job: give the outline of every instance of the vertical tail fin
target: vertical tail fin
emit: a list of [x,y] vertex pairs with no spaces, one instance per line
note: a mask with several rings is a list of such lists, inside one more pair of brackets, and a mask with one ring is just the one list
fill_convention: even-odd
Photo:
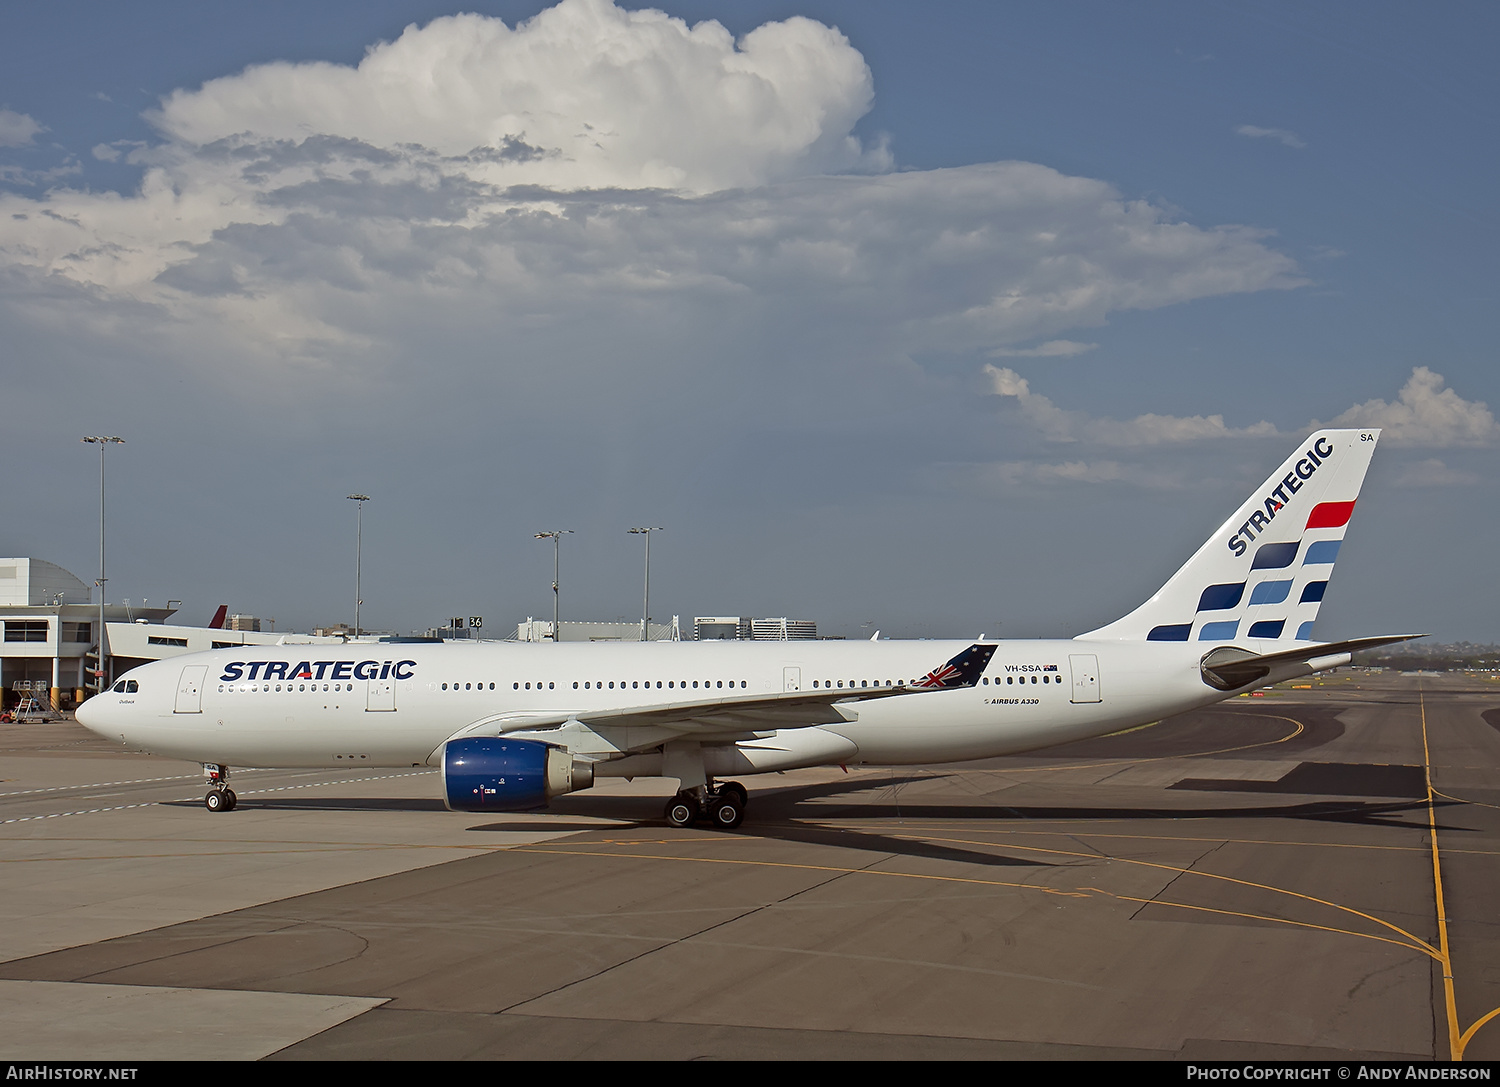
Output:
[[1086,639],[1238,642],[1251,641],[1290,642],[1311,640],[1311,630],[1380,432],[1373,430],[1323,430],[1309,436],[1152,598],[1123,618],[1079,637]]

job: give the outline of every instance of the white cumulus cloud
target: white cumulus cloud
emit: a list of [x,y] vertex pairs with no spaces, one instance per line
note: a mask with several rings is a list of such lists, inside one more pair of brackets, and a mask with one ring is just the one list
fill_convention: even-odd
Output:
[[[463,173],[482,181],[570,188],[655,187],[704,192],[813,172],[847,170],[869,157],[849,130],[873,103],[873,79],[863,58],[838,31],[801,16],[763,25],[738,41],[717,21],[690,25],[656,10],[626,11],[605,0],[565,0],[511,29],[500,19],[471,14],[440,18],[370,49],[357,67],[325,63],[270,63],[169,95],[153,119],[176,143],[203,146],[235,136],[297,142],[316,135],[335,135],[385,149],[419,147],[463,162]],[[878,147],[872,164],[886,164]]]
[[1273,139],[1288,147],[1299,149],[1307,147],[1305,141],[1295,133],[1285,129],[1264,127],[1246,124],[1238,126],[1236,130],[1237,134],[1250,138],[1266,138]]
[[[837,31],[801,17],[764,25],[736,41],[722,26],[621,9],[603,0],[566,0],[515,28],[479,14],[441,18],[370,49],[360,65],[268,63],[167,97],[154,117],[162,138],[151,146],[100,143],[145,171],[133,194],[54,188],[39,197],[0,193],[0,306],[16,324],[62,338],[92,336],[195,370],[302,364],[344,372],[396,366],[416,356],[428,370],[520,372],[519,349],[496,353],[488,345],[526,340],[536,357],[553,357],[546,337],[601,338],[576,349],[602,371],[661,354],[662,337],[710,325],[693,358],[749,351],[766,360],[803,354],[815,335],[837,342],[809,367],[901,365],[923,352],[981,351],[1061,358],[1094,346],[1060,336],[1123,311],[1302,284],[1296,264],[1249,227],[1189,225],[1151,202],[1127,199],[1107,183],[1020,161],[883,173],[888,157],[861,146],[852,129],[873,98],[865,60]],[[1117,426],[1115,444],[1172,440],[1171,431],[1235,432],[1206,420],[1145,420]]]
[[1012,348],[997,348],[989,352],[991,357],[1071,357],[1097,348],[1098,344],[1059,339],[1049,341],[1031,348],[1022,349]]
[[1144,478],[1146,474],[1132,471],[1131,467],[1112,460],[1050,463],[1027,460],[998,462],[982,466],[979,477],[982,481],[1006,487],[1025,485],[1043,486],[1059,483],[1102,483],[1133,480],[1138,476]]
[[986,363],[984,370],[989,377],[993,394],[1014,401],[1025,419],[1049,440],[1064,442],[1080,441],[1115,447],[1142,447],[1180,443],[1198,440],[1274,436],[1279,432],[1272,423],[1264,421],[1238,428],[1226,425],[1222,414],[1184,417],[1147,413],[1124,421],[1060,408],[1048,398],[1030,390],[1028,381],[1011,369]]
[[1449,467],[1440,459],[1433,458],[1421,461],[1411,465],[1397,477],[1396,482],[1398,486],[1423,487],[1470,486],[1481,482],[1475,473]]
[[1343,427],[1378,427],[1383,429],[1383,438],[1396,444],[1427,447],[1492,446],[1500,443],[1500,425],[1484,402],[1465,400],[1445,384],[1443,376],[1424,366],[1415,368],[1393,403],[1375,398],[1350,408],[1325,425]]
[[0,108],[0,147],[17,147],[29,145],[35,136],[46,129],[28,115],[5,108]]

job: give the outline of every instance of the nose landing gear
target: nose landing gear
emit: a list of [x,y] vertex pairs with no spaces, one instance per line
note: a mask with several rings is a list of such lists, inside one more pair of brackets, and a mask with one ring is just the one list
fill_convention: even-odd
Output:
[[210,788],[204,799],[205,806],[209,812],[215,813],[233,811],[237,805],[237,796],[227,785],[229,774],[229,768],[221,764],[203,764],[204,773],[210,784]]
[[726,782],[718,785],[710,784],[680,792],[667,803],[664,814],[670,825],[685,828],[704,816],[715,828],[728,830],[737,828],[743,820],[749,794],[739,782]]

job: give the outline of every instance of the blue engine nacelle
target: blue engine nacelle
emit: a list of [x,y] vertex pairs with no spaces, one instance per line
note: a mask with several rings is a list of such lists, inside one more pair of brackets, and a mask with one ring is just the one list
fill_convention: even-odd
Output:
[[565,749],[536,741],[489,737],[470,737],[450,741],[445,745],[442,764],[445,805],[451,810],[472,812],[529,810],[545,807],[552,797],[593,785],[592,764],[575,762]]

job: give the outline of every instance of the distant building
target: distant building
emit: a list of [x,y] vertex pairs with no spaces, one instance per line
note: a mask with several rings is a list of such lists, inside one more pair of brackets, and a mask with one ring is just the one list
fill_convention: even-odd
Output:
[[734,616],[695,617],[694,628],[696,640],[815,640],[818,636],[815,622],[785,618],[759,618]]
[[753,636],[752,621],[749,617],[727,616],[718,617],[696,617],[694,621],[694,640],[750,640]]
[[478,628],[470,628],[457,621],[452,621],[449,625],[435,628],[429,628],[421,633],[413,632],[416,636],[445,640],[476,640],[482,637]]
[[815,640],[817,636],[816,622],[811,621],[782,618],[752,618],[752,640]]
[[246,631],[261,632],[261,620],[253,616],[234,614],[229,617],[227,628],[234,631]]
[[[641,640],[641,622],[601,622],[563,620],[559,622],[561,642],[637,642]],[[552,621],[529,618],[515,629],[514,640],[526,642],[552,641]],[[665,624],[651,623],[648,632],[650,641],[681,641],[679,617],[673,616],[671,622]]]

